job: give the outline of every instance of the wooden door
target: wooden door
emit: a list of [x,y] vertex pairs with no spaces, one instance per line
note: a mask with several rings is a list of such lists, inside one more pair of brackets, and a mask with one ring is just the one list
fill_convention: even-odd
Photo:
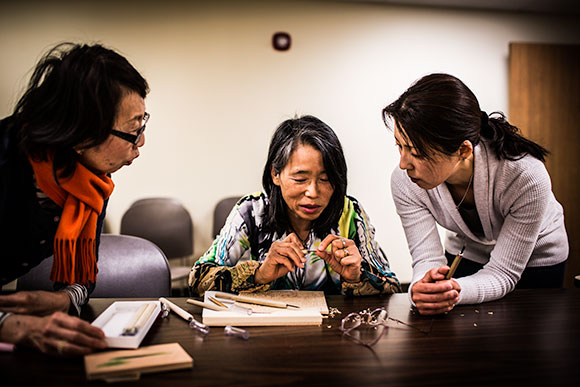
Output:
[[580,200],[578,196],[580,183],[580,45],[563,45],[520,43],[510,43],[509,76],[509,122],[521,129],[525,136],[547,148],[551,153],[548,157],[546,165],[552,180],[553,190],[557,199],[563,206],[570,247],[570,251],[564,283],[564,287],[572,287],[574,275],[580,275]]

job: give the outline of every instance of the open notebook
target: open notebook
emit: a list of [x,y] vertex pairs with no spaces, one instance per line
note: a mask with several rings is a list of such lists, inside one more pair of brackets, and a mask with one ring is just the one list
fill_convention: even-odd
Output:
[[204,296],[205,303],[211,303],[209,297],[214,297],[229,307],[227,311],[216,311],[204,308],[202,315],[203,323],[210,326],[224,326],[228,325],[245,326],[322,325],[322,314],[328,314],[328,309],[323,291],[274,290],[273,290],[262,293],[242,293],[246,297],[279,301],[298,306],[301,308],[290,308],[283,309],[228,300],[216,297],[216,291],[207,291]]

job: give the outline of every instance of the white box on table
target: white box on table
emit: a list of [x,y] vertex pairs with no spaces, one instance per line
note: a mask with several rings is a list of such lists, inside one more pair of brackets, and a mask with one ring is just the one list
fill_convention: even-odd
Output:
[[[106,335],[105,339],[109,348],[138,348],[140,344],[156,319],[161,309],[159,301],[117,301],[112,304],[95,319],[91,324],[102,329]],[[155,305],[153,312],[149,317],[141,329],[134,335],[123,335],[123,329],[132,319],[137,311],[145,304],[154,303]]]

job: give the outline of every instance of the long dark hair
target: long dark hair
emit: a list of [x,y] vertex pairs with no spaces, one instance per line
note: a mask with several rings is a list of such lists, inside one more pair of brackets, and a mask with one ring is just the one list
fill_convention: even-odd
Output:
[[545,148],[518,134],[518,128],[510,124],[502,112],[494,112],[489,116],[481,110],[477,99],[470,89],[459,79],[447,74],[432,74],[422,78],[412,85],[395,101],[382,110],[384,123],[391,129],[388,118],[393,119],[402,136],[411,141],[418,155],[432,160],[432,149],[448,155],[457,151],[464,140],[469,140],[475,147],[482,137],[490,141],[491,146],[499,159],[517,160],[529,154],[542,161],[549,152]]
[[98,44],[93,45],[61,43],[48,51],[37,64],[26,91],[18,102],[13,114],[20,127],[20,144],[22,150],[36,160],[47,160],[49,155],[53,156],[54,174],[60,170],[59,177],[68,177],[74,172],[78,156],[74,148],[84,149],[101,144],[107,139],[113,126],[119,103],[123,95],[129,91],[138,93],[144,99],[149,91],[148,83],[123,56]]
[[268,214],[264,226],[266,230],[282,234],[292,228],[287,213],[287,206],[283,198],[280,187],[274,184],[271,172],[279,173],[286,167],[293,152],[300,145],[309,145],[321,152],[324,167],[330,183],[334,189],[329,204],[318,218],[312,224],[313,232],[319,237],[325,237],[338,223],[343,209],[347,186],[347,168],[345,159],[339,139],[331,128],[319,119],[309,115],[298,118],[286,120],[279,125],[272,137],[269,148],[267,160],[264,169],[262,181],[263,187],[269,198]]

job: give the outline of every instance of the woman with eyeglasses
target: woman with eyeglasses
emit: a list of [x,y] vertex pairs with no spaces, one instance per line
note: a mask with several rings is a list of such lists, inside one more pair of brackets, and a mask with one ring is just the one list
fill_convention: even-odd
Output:
[[78,314],[94,288],[97,277],[97,253],[107,202],[114,188],[110,175],[139,157],[139,149],[144,143],[145,125],[149,116],[145,111],[144,99],[148,92],[147,82],[123,56],[100,45],[83,45],[64,43],[52,48],[37,64],[27,89],[18,102],[12,115],[0,121],[0,273],[1,286],[19,277],[53,254],[53,262],[50,278],[55,284],[55,292],[25,291],[0,296],[0,341],[34,347],[42,352],[61,355],[79,355],[106,347],[102,330],[68,314]]
[[209,249],[194,265],[188,281],[194,295],[203,295],[208,289],[232,292],[278,289],[322,290],[329,294],[360,295],[401,292],[399,281],[389,267],[388,260],[374,238],[374,229],[361,205],[355,198],[346,195],[347,181],[347,167],[340,142],[332,129],[316,117],[305,116],[283,121],[272,137],[262,179],[264,191],[241,198],[230,213],[225,225]]
[[[392,195],[406,235],[413,262],[413,277],[408,293],[421,314],[436,314],[450,311],[457,303],[474,304],[501,298],[516,288],[561,287],[568,253],[568,244],[562,207],[552,194],[550,178],[543,162],[548,152],[541,146],[519,135],[517,128],[509,124],[502,113],[488,114],[482,111],[474,94],[462,81],[448,74],[432,74],[422,78],[382,111],[385,124],[394,130],[395,141],[400,153],[399,168],[394,169],[391,179]],[[455,255],[464,252],[453,279],[445,279]],[[447,230],[444,250],[437,229],[437,224]]]

